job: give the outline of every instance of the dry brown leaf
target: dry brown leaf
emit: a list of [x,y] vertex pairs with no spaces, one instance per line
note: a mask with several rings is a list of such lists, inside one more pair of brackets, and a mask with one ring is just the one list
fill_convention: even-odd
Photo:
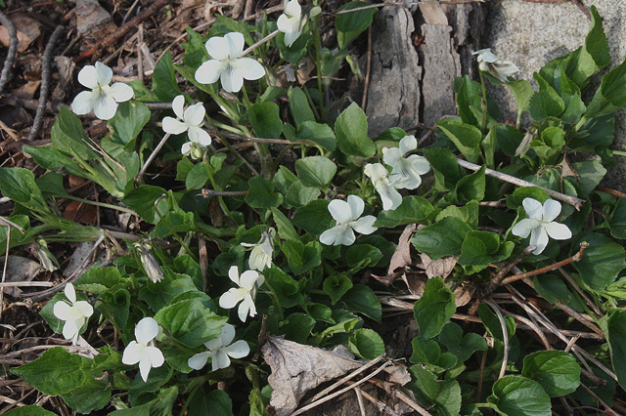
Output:
[[[41,23],[23,14],[15,14],[10,17],[17,31],[18,45],[17,49],[19,53],[24,52],[29,47],[32,42],[40,36]],[[6,27],[0,25],[0,42],[6,47],[8,47],[10,39]]]
[[39,88],[41,81],[37,80],[35,81],[29,81],[18,88],[11,91],[11,94],[16,97],[24,99],[34,99],[36,92]]
[[267,380],[273,389],[270,404],[275,410],[276,416],[286,416],[290,414],[296,409],[301,398],[310,390],[327,381],[334,379],[362,366],[363,363],[347,357],[340,351],[328,351],[318,348],[300,344],[286,340],[282,337],[267,336],[267,341],[262,348],[263,356],[271,368],[272,373]]
[[449,256],[438,259],[433,261],[429,256],[424,253],[419,253],[420,257],[422,261],[422,266],[424,269],[424,271],[429,279],[433,277],[438,276],[445,280],[448,275],[452,272],[457,263],[458,258]]
[[476,288],[474,285],[467,282],[465,282],[454,291],[455,303],[457,308],[467,305],[471,301],[476,290]]
[[404,269],[412,264],[412,260],[410,252],[410,248],[411,246],[410,241],[417,228],[417,224],[407,224],[399,239],[398,244],[394,253],[391,258],[386,276],[381,276],[371,275],[376,279],[385,285],[389,285],[395,281],[401,274],[404,274]]
[[97,0],[77,0],[74,12],[76,19],[76,29],[80,35],[86,35],[101,31],[103,32],[100,36],[110,32],[112,33],[117,27],[113,22],[112,16],[101,6]]

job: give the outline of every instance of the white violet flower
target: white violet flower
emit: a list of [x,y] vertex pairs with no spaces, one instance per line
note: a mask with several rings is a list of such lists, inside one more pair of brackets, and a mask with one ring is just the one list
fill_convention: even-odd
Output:
[[336,225],[332,228],[322,233],[319,239],[323,244],[330,245],[338,245],[342,244],[348,246],[354,243],[355,238],[354,230],[361,234],[368,235],[376,231],[377,227],[372,226],[376,218],[370,215],[359,218],[363,212],[365,206],[364,202],[359,196],[353,195],[349,195],[346,201],[335,199],[329,203],[328,209],[332,216],[336,221]]
[[62,332],[63,336],[75,345],[78,339],[81,329],[88,319],[93,313],[93,307],[86,301],[77,301],[75,289],[70,282],[65,286],[64,293],[70,303],[63,301],[56,302],[53,309],[54,315],[59,319],[65,322]]
[[499,58],[489,49],[483,49],[473,53],[473,55],[477,55],[477,60],[479,64],[479,68],[481,71],[489,73],[503,82],[507,82],[509,77],[520,71],[520,70],[513,62],[504,60]]
[[317,16],[321,11],[320,7],[314,7],[307,13],[303,14],[298,0],[290,0],[284,2],[284,13],[278,18],[277,23],[278,30],[285,34],[284,39],[285,45],[289,47],[298,39],[307,22],[308,18]]
[[164,357],[161,351],[155,345],[155,340],[158,336],[161,330],[156,320],[151,317],[145,317],[138,322],[135,328],[136,341],[131,341],[124,350],[122,358],[122,363],[128,365],[133,365],[139,363],[140,374],[144,382],[147,382],[151,368],[157,368],[164,364]]
[[538,248],[532,253],[537,255],[543,252],[549,241],[549,237],[558,240],[565,240],[572,237],[572,233],[566,225],[554,221],[561,212],[561,205],[558,201],[551,199],[546,200],[543,205],[535,199],[527,197],[522,202],[524,208],[529,218],[521,220],[513,227],[511,232],[515,235],[526,239],[530,233],[530,245],[534,245]]
[[215,36],[207,40],[205,47],[212,59],[205,62],[196,70],[195,77],[196,81],[202,84],[210,84],[214,83],[219,79],[224,90],[231,93],[240,91],[243,85],[243,79],[254,80],[259,79],[265,75],[265,71],[262,65],[254,59],[245,57],[238,57],[242,54],[245,43],[243,34],[236,32],[231,32],[222,37]]
[[430,164],[426,158],[415,154],[404,158],[404,155],[411,151],[416,149],[418,145],[417,139],[413,135],[404,137],[399,143],[399,147],[387,148],[383,150],[383,161],[388,165],[392,167],[392,171],[389,177],[389,181],[398,189],[407,189],[412,190],[418,188],[422,181],[421,176],[427,173],[431,169]]
[[271,267],[274,246],[273,241],[277,231],[273,228],[268,229],[263,231],[261,238],[258,243],[254,244],[246,243],[241,243],[242,246],[247,247],[252,247],[252,248],[249,260],[249,267],[254,270],[262,271],[266,268]]
[[229,278],[240,287],[232,288],[221,296],[219,300],[220,307],[227,309],[232,309],[239,303],[238,314],[241,321],[245,322],[247,316],[254,317],[256,314],[256,308],[254,302],[257,289],[264,283],[265,277],[254,270],[248,270],[239,275],[239,271],[237,266],[232,266],[229,271]]
[[172,102],[172,108],[177,117],[176,119],[168,116],[163,118],[162,123],[162,129],[167,133],[177,135],[187,132],[190,142],[183,143],[182,153],[187,154],[191,152],[191,143],[196,143],[202,148],[209,146],[212,140],[209,134],[200,127],[204,124],[204,119],[206,111],[202,103],[198,103],[184,108],[185,100],[183,95],[177,95]]
[[219,337],[205,343],[204,344],[208,351],[196,354],[188,359],[188,366],[196,370],[202,369],[206,364],[210,356],[211,359],[212,371],[230,367],[230,357],[237,359],[245,357],[250,353],[250,348],[246,341],[240,340],[232,343],[235,337],[236,332],[233,325],[226,323],[222,328]]
[[95,66],[87,65],[81,69],[78,75],[78,79],[79,83],[86,87],[91,89],[91,91],[83,91],[76,96],[71,105],[73,112],[80,115],[89,113],[93,110],[98,119],[109,120],[115,115],[119,103],[127,101],[133,98],[134,92],[131,87],[123,83],[116,83],[109,85],[111,83],[113,72],[109,67],[100,62],[96,62]]
[[394,184],[389,181],[387,169],[380,163],[376,163],[374,164],[367,164],[364,169],[364,173],[371,179],[374,186],[381,198],[383,205],[383,210],[395,210],[402,202],[402,197],[394,185]]

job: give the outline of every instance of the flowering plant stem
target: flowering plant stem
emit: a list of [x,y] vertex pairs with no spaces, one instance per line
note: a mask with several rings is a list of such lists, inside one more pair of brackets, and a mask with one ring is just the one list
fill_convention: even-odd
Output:
[[158,144],[154,149],[148,158],[145,162],[135,179],[135,182],[140,183],[146,170],[153,160],[163,147],[171,135],[172,134],[168,133],[164,135],[164,136]]
[[265,286],[269,289],[273,302],[274,305],[279,315],[280,321],[284,320],[284,315],[282,307],[277,294],[270,284],[266,279],[264,283]]
[[322,121],[326,119],[326,115],[324,107],[324,95],[323,79],[321,69],[323,67],[322,63],[321,52],[322,52],[321,37],[319,26],[319,16],[316,16],[313,21],[315,32],[314,39],[315,37],[315,53],[316,51],[315,65],[317,69],[317,80],[319,95],[319,100],[320,116]]
[[481,132],[486,135],[486,129],[488,113],[487,98],[487,94],[484,77],[483,73],[479,70],[479,74],[481,87],[482,97],[481,101],[482,107],[482,116],[483,116],[481,124]]

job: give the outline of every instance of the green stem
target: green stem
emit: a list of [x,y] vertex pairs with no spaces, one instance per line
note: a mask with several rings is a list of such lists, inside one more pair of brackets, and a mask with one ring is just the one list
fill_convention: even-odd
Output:
[[65,195],[64,198],[84,203],[102,207],[112,209],[118,211],[129,213],[135,215],[137,215],[133,210],[119,206],[90,200],[80,198],[69,195]]
[[272,287],[267,280],[265,280],[264,285],[269,289],[274,305],[278,312],[279,316],[279,320],[282,321],[284,320],[284,316],[282,307],[278,298],[278,296],[274,289]]
[[481,132],[486,135],[487,115],[488,117],[487,106],[487,94],[484,77],[482,71],[479,70],[480,81],[481,85],[482,100],[481,100],[483,116],[481,126]]
[[626,151],[612,150],[610,150],[612,155],[617,155],[626,157]]
[[[236,221],[232,214],[225,203],[225,202],[222,196],[218,196],[218,199],[221,207],[224,213],[236,223]],[[213,172],[212,174],[211,169],[207,169],[209,180],[214,190],[219,190],[216,183],[214,179]]]

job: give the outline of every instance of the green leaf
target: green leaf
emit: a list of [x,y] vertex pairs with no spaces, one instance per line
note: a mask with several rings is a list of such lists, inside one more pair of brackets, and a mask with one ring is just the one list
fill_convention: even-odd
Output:
[[[485,304],[479,305],[478,313],[481,320],[488,332],[495,338],[503,342],[504,337],[501,323],[496,314]],[[505,315],[504,319],[509,339],[511,339],[515,333],[516,327],[515,323],[512,317]]]
[[172,101],[177,95],[181,94],[176,78],[172,59],[170,50],[168,50],[157,63],[152,76],[152,88],[154,92],[161,101]]
[[213,169],[208,163],[203,161],[198,163],[189,170],[186,176],[185,181],[186,189],[189,190],[201,189],[209,182]]
[[112,394],[111,388],[106,381],[90,378],[79,388],[69,393],[61,394],[61,396],[68,406],[77,412],[83,414],[91,414],[91,412],[102,409],[108,404]]
[[531,97],[534,95],[534,91],[532,87],[528,81],[524,80],[518,80],[505,83],[514,95],[518,108],[518,120],[523,112],[529,109]]
[[458,207],[454,205],[449,206],[440,212],[438,214],[435,219],[436,221],[440,221],[444,218],[448,217],[452,217],[456,218],[460,220],[467,225],[474,229],[478,228],[479,210],[479,204],[477,200],[473,200],[461,207]]
[[497,143],[499,147],[505,155],[511,157],[515,156],[517,150],[524,138],[525,134],[519,130],[511,126],[505,125],[500,125],[496,127]]
[[626,265],[624,248],[604,235],[597,233],[588,233],[581,236],[572,245],[571,253],[572,255],[579,250],[579,244],[584,241],[588,242],[589,246],[585,251],[580,261],[573,263],[574,268],[579,272],[584,282],[593,290],[602,290],[616,278]]
[[370,318],[380,322],[382,317],[382,310],[380,302],[372,290],[372,289],[367,286],[360,284],[356,284],[341,299],[349,311],[363,314]]
[[321,264],[321,244],[317,241],[311,241],[305,245],[297,240],[287,240],[282,243],[281,249],[287,258],[289,266],[295,275],[299,275],[304,273]]
[[436,260],[445,256],[460,256],[462,251],[462,246],[465,236],[471,229],[467,224],[456,218],[452,217],[446,217],[437,223],[423,228],[417,231],[411,242],[416,249],[427,254],[431,259]]
[[54,413],[44,409],[38,405],[27,405],[22,407],[18,407],[10,410],[5,416],[58,416]]
[[488,346],[484,337],[476,333],[468,333],[463,336],[463,329],[456,323],[450,322],[444,326],[437,340],[446,347],[450,353],[454,354],[458,359],[458,361],[462,363],[469,359],[476,351],[487,351]]
[[151,112],[143,103],[136,101],[128,101],[119,104],[118,108],[113,118],[110,119],[108,123],[109,127],[112,131],[112,141],[126,145],[136,139],[150,119]]
[[557,158],[561,158],[565,144],[565,131],[559,127],[549,127],[542,131],[541,137],[536,139],[531,142],[531,147],[539,157],[542,164],[554,164],[557,162]]
[[586,118],[593,118],[610,114],[621,108],[626,107],[626,59],[620,65],[612,69],[602,77],[601,86],[596,92],[592,100],[587,107]]
[[300,237],[294,227],[292,223],[281,211],[276,208],[272,208],[272,215],[275,222],[278,230],[278,234],[281,239],[290,240],[300,241]]
[[626,199],[619,198],[616,204],[613,212],[609,218],[609,226],[612,236],[616,238],[622,239],[626,238]]
[[437,122],[436,124],[455,145],[460,152],[464,155],[467,160],[473,163],[477,163],[481,157],[480,145],[482,138],[482,134],[478,128],[474,126],[449,119],[444,119]]
[[154,318],[161,325],[170,332],[172,336],[184,345],[190,348],[194,348],[206,342],[219,336],[222,327],[227,320],[226,317],[219,316],[203,305],[202,302],[196,299],[189,299],[166,307],[158,311]]
[[162,216],[164,216],[168,211],[168,206],[167,199],[162,196],[167,195],[166,191],[162,188],[150,185],[143,185],[131,191],[122,201],[124,203],[133,209],[142,219],[151,224],[156,224],[160,222]]
[[622,388],[626,388],[626,310],[616,308],[610,310],[605,316],[600,319],[600,325],[607,339],[611,358],[611,362],[619,383]]
[[303,296],[300,292],[301,284],[286,273],[280,268],[274,265],[271,268],[264,271],[264,275],[270,285],[277,295],[281,305],[284,308],[290,308],[302,304],[304,300]]
[[580,187],[583,196],[589,195],[599,184],[606,174],[607,170],[598,160],[589,160],[585,161],[572,163],[572,167],[576,173],[578,177],[566,177],[567,180],[573,181],[577,181]]
[[281,322],[280,327],[281,334],[285,334],[286,338],[292,341],[305,344],[310,336],[312,331],[316,324],[316,320],[304,313],[293,313],[287,317],[285,321]]
[[563,351],[540,351],[524,356],[522,375],[538,382],[550,397],[560,397],[574,392],[580,386],[580,379],[581,369],[576,360],[571,354]]
[[565,104],[563,100],[554,90],[550,89],[551,90],[543,90],[538,92],[533,95],[530,101],[530,106],[529,108],[531,117],[534,121],[539,122],[549,117],[559,117],[565,109]]
[[258,176],[254,176],[248,182],[249,186],[249,190],[245,200],[247,204],[254,208],[267,208],[279,206],[283,200],[283,195],[277,192],[275,192],[273,183],[264,177]]
[[484,198],[486,184],[485,173],[486,166],[482,166],[479,170],[462,178],[456,185],[455,190],[456,197],[459,203],[465,203],[473,200],[480,201]]
[[324,188],[328,186],[334,177],[338,167],[328,158],[321,156],[312,156],[298,159],[295,164],[295,169],[299,178],[304,185],[309,187]]
[[337,303],[345,293],[347,293],[353,286],[353,284],[349,278],[345,275],[341,274],[342,275],[333,275],[325,279],[323,283],[323,290],[330,296],[332,305]]
[[460,166],[458,166],[457,159],[450,150],[442,148],[427,148],[423,150],[424,155],[432,166],[436,182],[436,190],[450,190],[454,189],[459,180],[466,175]]
[[[337,31],[337,36],[340,49],[345,49],[349,44],[371,25],[373,21],[373,17],[377,10],[372,8],[343,14],[336,17],[335,24]],[[350,10],[368,5],[368,3],[357,1],[353,1],[339,8],[339,10]]]
[[462,399],[461,394],[461,388],[457,380],[442,381],[438,381],[436,375],[419,364],[418,364],[410,367],[409,370],[412,376],[412,381],[407,385],[415,394],[418,400],[437,410],[437,414],[444,416],[455,416],[459,414],[461,410]]
[[337,138],[337,143],[340,150],[345,154],[351,156],[360,156],[366,158],[374,156],[376,148],[372,140],[368,137],[367,133],[368,129],[367,118],[364,112],[356,103],[352,103],[349,107],[344,110],[338,117],[335,123],[335,131]]
[[551,416],[551,406],[550,399],[539,383],[522,376],[509,375],[502,378],[493,385],[492,395],[487,398],[487,402],[495,405],[495,409],[501,414],[505,416]]
[[207,394],[202,388],[199,388],[193,396],[189,398],[187,416],[206,416],[208,408],[210,410],[211,416],[233,416],[232,405],[232,401],[228,393],[221,390],[213,390]]
[[427,281],[423,296],[414,304],[414,315],[420,330],[419,340],[426,340],[437,336],[441,331],[443,327],[450,319],[456,310],[455,297],[451,290],[446,287],[444,281],[439,277],[433,277]]
[[329,201],[320,199],[317,199],[304,206],[297,209],[292,222],[294,226],[301,228],[316,238],[326,230],[334,226],[336,222],[329,213],[328,208]]
[[367,360],[372,360],[385,353],[385,346],[384,342],[378,333],[370,329],[358,329],[353,336],[349,338],[348,345],[349,350],[355,355]]
[[204,38],[197,32],[188,26],[186,30],[188,37],[188,42],[181,45],[181,46],[185,51],[185,55],[183,59],[184,66],[195,70],[205,61],[209,59],[208,53],[205,47],[206,38]]
[[457,99],[456,99],[459,111],[459,114],[463,123],[479,127],[482,122],[482,95],[480,82],[472,81],[468,75],[456,79],[454,86],[457,93]]
[[63,182],[63,175],[53,172],[49,172],[34,180],[42,193],[44,197],[56,196],[67,197],[68,195],[65,189]]
[[38,390],[42,393],[55,396],[61,394],[69,393],[76,389],[80,388],[91,376],[89,372],[92,360],[86,358],[78,355],[69,353],[66,349],[59,347],[55,347],[46,351],[37,359],[29,363],[11,370],[12,373],[22,378],[30,385]]
[[579,86],[583,86],[591,76],[610,64],[611,60],[609,49],[608,41],[602,25],[602,20],[595,6],[591,6],[591,23],[589,31],[584,44],[581,49],[575,69],[571,76],[572,80]]
[[463,242],[462,249],[462,254],[459,260],[459,264],[466,265],[482,265],[492,263],[492,255],[495,255],[500,247],[500,240],[497,234],[485,231],[470,231],[466,236]]
[[334,132],[327,124],[321,124],[314,121],[305,121],[297,127],[297,140],[303,140],[310,141],[317,144],[325,149],[329,151],[334,151],[337,146],[337,139]]
[[171,304],[174,298],[180,294],[185,292],[198,290],[190,276],[178,275],[181,277],[173,278],[167,273],[162,281],[155,283],[149,283],[141,287],[138,298],[148,304],[154,312],[158,311],[164,307]]
[[0,168],[0,190],[3,196],[10,198],[12,200],[40,213],[45,213],[50,212],[48,208],[41,192],[36,184],[34,174],[28,169],[14,167],[16,168]]
[[126,289],[118,289],[116,290],[109,290],[101,294],[102,303],[98,308],[101,312],[111,320],[119,329],[124,329],[128,320],[131,302],[131,295]]
[[400,225],[404,225],[413,223],[424,224],[431,217],[435,210],[428,200],[419,196],[410,195],[403,198],[402,204],[394,210],[381,211],[379,214],[374,226],[379,227],[394,228]]
[[83,128],[81,120],[67,107],[59,107],[59,113],[51,131],[51,138],[52,144],[55,149],[67,154],[71,155],[75,154],[83,159],[98,159],[98,154],[86,144],[89,140]]
[[306,95],[301,88],[295,87],[290,87],[288,91],[289,107],[297,128],[299,128],[305,121],[315,122],[315,116],[310,106]]
[[248,115],[249,117],[257,137],[275,139],[279,138],[283,130],[283,123],[280,117],[279,108],[277,104],[273,102],[264,102],[252,105],[248,110]]
[[378,248],[368,244],[358,244],[349,247],[346,252],[345,258],[348,265],[351,269],[349,273],[352,274],[368,266],[376,265],[383,256],[382,252]]
[[569,290],[563,280],[557,276],[549,274],[543,274],[539,276],[534,277],[534,286],[538,294],[550,303],[562,302],[566,304],[570,303],[573,299],[573,295]]

